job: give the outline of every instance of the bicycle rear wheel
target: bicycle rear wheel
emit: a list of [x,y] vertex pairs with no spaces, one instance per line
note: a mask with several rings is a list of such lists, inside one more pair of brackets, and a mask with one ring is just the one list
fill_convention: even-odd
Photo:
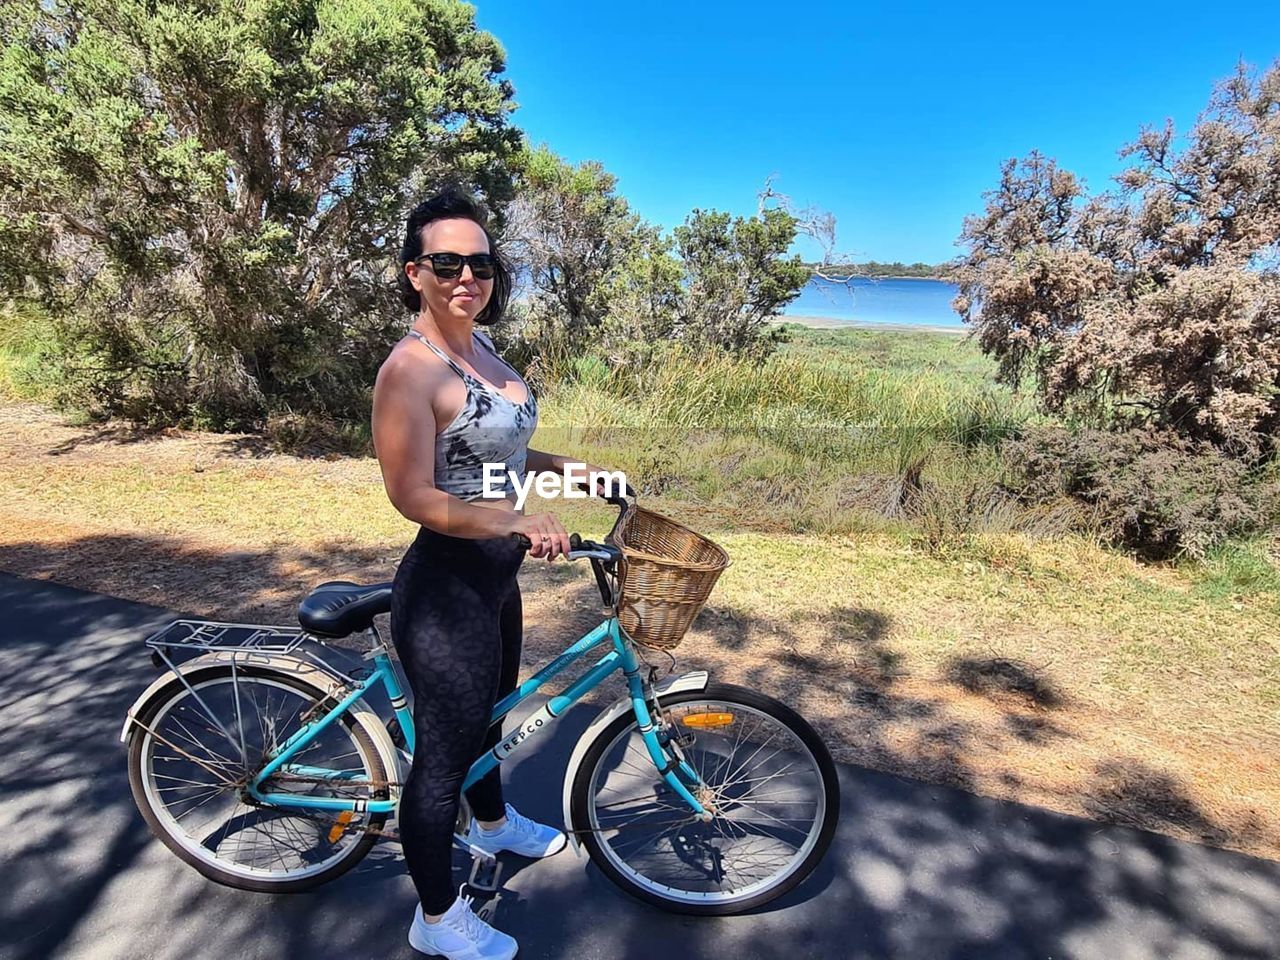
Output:
[[[299,892],[320,885],[353,867],[378,839],[375,831],[386,822],[387,814],[306,812],[259,804],[244,790],[247,782],[303,723],[302,717],[325,699],[326,692],[294,676],[259,668],[239,668],[233,677],[230,666],[218,665],[187,674],[190,690],[176,679],[157,694],[140,715],[129,745],[129,777],[134,800],[151,829],[175,854],[210,879],[237,888],[261,892]],[[381,799],[388,797],[387,775],[371,737],[349,713],[329,725],[280,772],[265,783],[264,790],[318,798]]]
[[716,814],[709,823],[701,823],[659,775],[642,742],[634,714],[624,714],[604,729],[587,750],[570,791],[571,822],[598,868],[634,897],[679,913],[725,916],[757,907],[787,893],[810,874],[831,843],[839,814],[839,788],[835,767],[826,748],[807,722],[784,704],[747,689],[713,683],[704,690],[681,692],[662,699],[670,755],[684,759],[698,774],[703,783],[691,792]]

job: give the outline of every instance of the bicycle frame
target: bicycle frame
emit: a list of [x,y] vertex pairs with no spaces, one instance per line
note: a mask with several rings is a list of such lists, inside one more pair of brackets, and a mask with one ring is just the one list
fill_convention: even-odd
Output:
[[[474,761],[462,786],[464,791],[523,747],[527,740],[549,728],[562,713],[618,669],[623,672],[642,739],[658,773],[700,819],[709,820],[712,816],[689,790],[701,783],[697,774],[685,761],[669,757],[658,740],[657,727],[649,710],[640,665],[630,640],[623,634],[616,617],[611,617],[583,636],[494,706],[490,722],[495,724],[541,688],[543,684],[607,641],[612,648],[571,685],[524,720],[520,727]],[[393,813],[398,802],[394,799],[352,799],[316,797],[262,790],[263,783],[277,772],[355,782],[365,778],[326,768],[290,764],[291,759],[378,684],[384,686],[411,753],[414,748],[414,724],[399,679],[385,644],[374,626],[373,670],[322,717],[308,722],[284,743],[279,753],[247,785],[248,793],[264,805],[334,811]]]

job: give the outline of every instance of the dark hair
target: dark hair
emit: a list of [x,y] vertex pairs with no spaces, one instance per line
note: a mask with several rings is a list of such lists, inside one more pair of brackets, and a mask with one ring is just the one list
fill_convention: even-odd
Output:
[[405,239],[400,256],[400,269],[396,278],[401,299],[408,311],[421,311],[421,298],[406,274],[403,266],[423,255],[423,230],[428,224],[437,220],[459,218],[473,221],[483,230],[495,261],[495,273],[492,292],[488,302],[475,318],[477,324],[490,325],[501,320],[510,297],[512,283],[510,270],[487,226],[487,213],[473,198],[459,188],[450,186],[416,206],[408,217]]

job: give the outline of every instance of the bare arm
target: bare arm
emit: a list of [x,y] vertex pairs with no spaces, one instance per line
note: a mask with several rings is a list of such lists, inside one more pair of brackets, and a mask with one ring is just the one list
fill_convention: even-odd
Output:
[[540,451],[530,447],[527,452],[527,470],[535,475],[539,473],[548,472],[563,475],[564,467],[568,464],[585,463],[585,471],[578,471],[589,478],[592,473],[600,473],[607,472],[601,467],[583,461],[578,458]]
[[462,538],[475,539],[500,536],[513,532],[516,515],[507,501],[486,506],[470,503],[440,491],[434,484],[434,458],[436,423],[433,408],[419,382],[423,370],[415,368],[414,359],[398,351],[388,358],[379,371],[374,390],[372,424],[373,440],[388,497],[399,512],[408,519],[441,533]]
[[509,500],[474,502],[465,501],[439,490],[434,483],[434,461],[436,422],[429,394],[422,384],[424,372],[411,355],[396,350],[381,367],[374,388],[372,423],[373,440],[388,497],[397,510],[408,519],[443,534],[466,539],[487,539],[519,532],[531,538],[531,555],[551,557],[569,551],[567,535],[557,519],[548,514],[528,517],[516,511]]

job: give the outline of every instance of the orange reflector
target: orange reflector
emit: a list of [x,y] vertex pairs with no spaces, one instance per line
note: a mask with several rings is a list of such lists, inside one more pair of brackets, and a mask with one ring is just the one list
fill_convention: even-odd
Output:
[[328,841],[332,844],[338,841],[345,831],[346,825],[350,823],[354,818],[354,812],[349,810],[344,810],[338,814],[337,822],[330,830],[328,836]]
[[703,729],[727,726],[734,722],[734,715],[726,712],[707,712],[705,713],[691,714],[681,719],[686,726]]

